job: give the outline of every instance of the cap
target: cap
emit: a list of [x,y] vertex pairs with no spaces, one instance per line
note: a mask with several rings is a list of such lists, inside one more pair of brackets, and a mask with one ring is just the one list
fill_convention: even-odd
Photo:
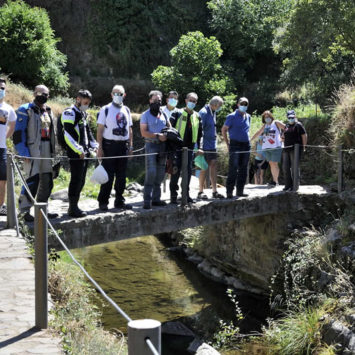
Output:
[[295,111],[294,110],[290,110],[288,111],[287,112],[287,118],[292,118],[296,117]]
[[239,104],[243,102],[247,102],[245,103],[249,104],[249,102],[247,98],[245,97],[241,97],[240,99],[239,97],[238,104]]

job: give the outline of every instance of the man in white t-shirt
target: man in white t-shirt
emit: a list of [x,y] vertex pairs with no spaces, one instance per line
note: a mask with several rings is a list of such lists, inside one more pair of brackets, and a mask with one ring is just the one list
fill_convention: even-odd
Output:
[[133,147],[132,120],[130,110],[127,106],[123,105],[123,101],[126,95],[123,85],[115,85],[111,91],[112,102],[102,107],[99,113],[97,122],[98,126],[97,131],[97,141],[99,145],[97,156],[98,158],[105,157],[123,156],[125,158],[107,159],[103,159],[102,164],[109,176],[109,181],[105,184],[101,185],[100,192],[98,196],[99,208],[103,211],[107,211],[113,182],[115,178],[114,186],[116,193],[114,207],[118,209],[132,209],[131,205],[125,204],[123,195],[126,185],[127,154],[132,155]]
[[0,215],[6,215],[7,213],[6,205],[4,204],[6,183],[7,178],[6,173],[6,164],[7,160],[6,153],[7,155],[6,139],[12,136],[15,128],[16,114],[13,108],[8,104],[3,101],[6,95],[6,80],[0,77]]

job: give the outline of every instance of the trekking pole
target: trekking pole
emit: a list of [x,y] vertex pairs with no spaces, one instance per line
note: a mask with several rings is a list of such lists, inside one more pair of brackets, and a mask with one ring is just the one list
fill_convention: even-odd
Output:
[[182,161],[181,172],[182,180],[181,184],[182,190],[182,196],[181,205],[183,206],[187,204],[188,194],[188,148],[183,146],[182,151]]
[[299,149],[300,145],[299,144],[295,144],[294,146],[294,150],[293,169],[293,191],[297,191],[299,187],[299,157],[300,157],[299,153]]

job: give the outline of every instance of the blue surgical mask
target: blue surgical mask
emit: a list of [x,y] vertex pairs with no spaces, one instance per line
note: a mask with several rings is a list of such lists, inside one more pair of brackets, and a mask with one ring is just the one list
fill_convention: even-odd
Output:
[[192,102],[189,101],[187,104],[187,108],[190,110],[193,110],[195,108],[196,104]]
[[249,106],[246,106],[240,105],[239,108],[240,111],[244,113],[247,111],[248,107]]
[[83,113],[84,112],[89,108],[89,105],[80,105],[80,109]]
[[178,102],[175,98],[169,98],[168,101],[168,105],[172,107],[176,107]]
[[0,90],[0,100],[4,98],[6,95],[6,94],[5,90]]
[[272,122],[272,119],[270,117],[266,117],[265,120],[266,123],[268,124]]
[[290,124],[294,124],[295,122],[295,118],[289,118],[288,121]]
[[217,113],[221,111],[222,107],[221,105],[219,108],[217,108],[215,112]]

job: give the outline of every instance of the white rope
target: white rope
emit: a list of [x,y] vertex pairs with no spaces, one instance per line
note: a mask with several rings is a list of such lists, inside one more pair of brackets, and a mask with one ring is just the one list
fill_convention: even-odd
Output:
[[145,339],[146,343],[153,354],[154,355],[160,355],[159,353],[152,342],[151,342],[150,338],[147,338]]
[[47,216],[42,209],[40,211],[47,222],[49,226],[60,243],[69,255],[73,261],[81,270],[89,280],[96,288],[109,303],[125,318],[128,322],[132,320],[115,302],[111,299],[99,285],[88,273],[85,269],[76,259],[70,251],[63,241],[59,236],[54,228],[51,223]]

